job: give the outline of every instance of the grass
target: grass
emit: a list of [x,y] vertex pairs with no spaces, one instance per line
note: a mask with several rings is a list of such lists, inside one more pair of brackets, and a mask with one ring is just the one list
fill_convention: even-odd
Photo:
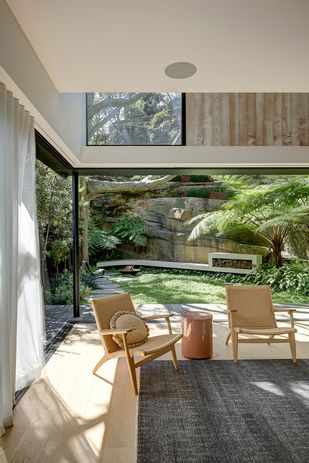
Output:
[[[196,303],[225,303],[225,291],[224,287],[227,283],[222,279],[214,279],[206,273],[175,270],[149,269],[144,269],[135,277],[127,276],[116,279],[119,286],[125,290],[131,293],[135,304],[145,304],[149,303],[156,304],[173,304]],[[277,303],[308,303],[308,296],[290,292],[272,292],[273,301]]]

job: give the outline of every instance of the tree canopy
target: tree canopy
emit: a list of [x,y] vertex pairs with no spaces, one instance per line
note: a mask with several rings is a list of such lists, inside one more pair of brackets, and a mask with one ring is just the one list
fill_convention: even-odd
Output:
[[181,93],[111,93],[97,92],[87,94],[88,122],[88,143],[96,145],[158,145],[181,144]]

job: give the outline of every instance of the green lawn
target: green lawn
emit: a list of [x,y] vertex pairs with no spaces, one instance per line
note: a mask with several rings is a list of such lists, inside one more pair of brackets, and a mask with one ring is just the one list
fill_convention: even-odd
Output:
[[[170,304],[193,303],[225,303],[224,279],[216,280],[212,279],[209,275],[205,274],[190,272],[184,272],[167,270],[149,269],[144,269],[135,277],[128,276],[115,279],[120,287],[131,293],[135,304],[140,304],[147,303]],[[308,296],[287,292],[273,292],[273,301],[280,303],[308,303]]]

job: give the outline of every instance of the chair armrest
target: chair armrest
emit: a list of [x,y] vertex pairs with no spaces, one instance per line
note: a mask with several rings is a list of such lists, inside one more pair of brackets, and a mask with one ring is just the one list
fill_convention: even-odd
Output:
[[293,328],[294,328],[295,323],[293,315],[293,313],[297,310],[293,308],[273,308],[273,312],[275,313],[282,312],[287,312],[289,316],[292,329]]
[[150,315],[142,317],[143,320],[146,321],[154,320],[158,319],[162,319],[162,317],[166,321],[169,334],[172,334],[172,330],[170,320],[170,318],[174,315],[170,313],[164,313],[162,314],[158,314]]
[[140,317],[145,321],[150,320],[162,319],[163,317],[164,319],[172,317],[174,314],[169,313],[166,313],[162,314],[156,314],[144,316]]
[[273,312],[294,312],[297,310],[294,308],[273,308]]
[[229,313],[233,313],[238,311],[235,309],[227,309],[228,310],[225,312]]
[[120,334],[118,335],[125,334],[126,334],[132,331],[132,329],[103,329],[105,330],[100,330],[99,333],[104,336],[107,335],[115,335]]

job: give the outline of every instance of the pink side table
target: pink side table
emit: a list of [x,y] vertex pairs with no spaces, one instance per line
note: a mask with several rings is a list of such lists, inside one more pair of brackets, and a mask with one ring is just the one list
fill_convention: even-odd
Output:
[[184,357],[194,359],[211,358],[213,351],[213,336],[212,321],[213,317],[211,314],[199,312],[186,312],[182,314],[182,330],[183,334],[182,343],[182,353]]

